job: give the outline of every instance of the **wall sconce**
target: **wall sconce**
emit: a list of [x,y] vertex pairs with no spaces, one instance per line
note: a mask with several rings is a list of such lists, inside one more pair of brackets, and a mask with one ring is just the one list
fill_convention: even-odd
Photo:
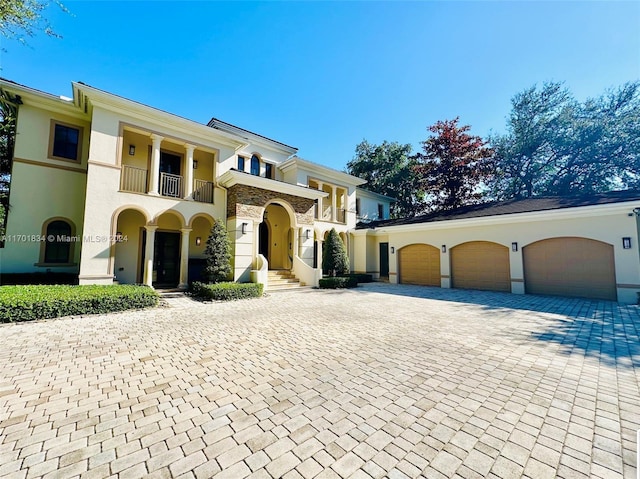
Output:
[[513,252],[517,252],[518,250],[518,243],[516,242],[512,242],[511,244],[511,248]]
[[248,223],[244,222],[246,223],[242,223],[241,228],[241,232],[242,234],[246,234],[247,233],[247,229]]
[[198,160],[193,160],[193,169],[197,169],[198,167]]
[[622,239],[623,249],[631,249],[631,238],[629,237],[623,237]]
[[306,240],[310,239],[310,231],[308,228],[305,232],[305,238]]
[[442,245],[441,250],[442,248],[442,253],[446,253],[447,252],[447,248],[446,245]]
[[130,156],[134,156],[135,154],[135,145],[129,145],[129,154]]
[[393,254],[395,253],[395,247],[391,246],[390,250],[392,255]]
[[196,246],[200,246],[201,244],[201,237],[197,237],[196,236],[195,241]]

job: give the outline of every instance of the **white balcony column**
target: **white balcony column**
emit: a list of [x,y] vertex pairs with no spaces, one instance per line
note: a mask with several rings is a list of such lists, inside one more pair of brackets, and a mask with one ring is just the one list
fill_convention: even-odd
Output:
[[[318,198],[317,203],[317,216],[316,214],[317,219],[322,220],[323,218],[323,198],[321,197],[322,198]],[[317,182],[318,190],[323,192],[322,187],[323,189],[323,183],[319,182]]]
[[193,145],[187,144],[185,145],[186,151],[186,163],[185,172],[184,179],[185,177],[184,198],[187,199],[192,199],[193,189],[193,168],[194,160],[193,155],[196,147]]
[[181,228],[181,245],[180,268],[180,276],[178,288],[183,289],[188,289],[188,271],[189,249],[189,243],[191,228]]
[[152,286],[153,276],[154,254],[155,244],[155,233],[157,229],[157,225],[145,225],[146,235],[146,239],[144,255],[144,272],[143,283],[149,286]]
[[337,199],[336,188],[334,185],[331,185],[331,219],[334,223],[338,221],[337,214],[337,210],[336,203]]
[[164,138],[161,136],[155,134],[151,134],[150,136],[152,140],[152,149],[150,171],[150,180],[149,189],[148,193],[152,195],[159,195],[159,179],[160,157],[160,153],[161,143]]
[[323,240],[319,239],[317,239],[317,268],[318,269],[322,270],[323,252]]

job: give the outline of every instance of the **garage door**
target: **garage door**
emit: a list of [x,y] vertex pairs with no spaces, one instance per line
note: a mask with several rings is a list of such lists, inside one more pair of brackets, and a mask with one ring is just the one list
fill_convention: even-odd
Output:
[[415,244],[404,247],[399,250],[399,279],[402,284],[414,284],[432,286],[441,286],[440,275],[440,253],[439,249],[429,245],[423,244]]
[[461,244],[451,249],[451,259],[452,287],[461,288],[511,292],[511,286],[509,264],[509,251],[507,247],[495,243],[483,241],[478,241]]
[[567,237],[549,239],[530,244],[523,248],[523,253],[525,280],[525,289],[527,293],[557,295],[599,299],[616,300],[615,272],[613,246],[605,243],[584,238]]

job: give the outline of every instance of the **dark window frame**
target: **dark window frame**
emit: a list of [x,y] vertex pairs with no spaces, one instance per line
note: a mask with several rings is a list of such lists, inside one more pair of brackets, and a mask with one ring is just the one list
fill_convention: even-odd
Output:
[[58,160],[69,161],[79,163],[81,162],[83,129],[81,126],[67,123],[52,119],[50,129],[49,149],[48,154],[49,158]]

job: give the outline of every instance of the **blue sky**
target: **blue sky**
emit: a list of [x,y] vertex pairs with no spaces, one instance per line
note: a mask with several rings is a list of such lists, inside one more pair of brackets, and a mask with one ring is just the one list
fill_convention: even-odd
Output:
[[116,94],[204,123],[215,117],[299,148],[301,157],[343,170],[362,138],[378,144],[384,140],[413,144],[415,151],[427,136],[427,127],[437,121],[457,117],[477,135],[504,131],[512,95],[543,81],[563,81],[579,100],[600,95],[605,89],[640,79],[640,2],[528,2],[512,1],[336,2],[194,2],[160,1],[153,2],[67,1],[71,16],[52,6],[45,13],[62,39],[49,38],[41,34],[29,40],[29,47],[2,38],[1,76],[54,94],[71,95],[70,81],[81,81]]

